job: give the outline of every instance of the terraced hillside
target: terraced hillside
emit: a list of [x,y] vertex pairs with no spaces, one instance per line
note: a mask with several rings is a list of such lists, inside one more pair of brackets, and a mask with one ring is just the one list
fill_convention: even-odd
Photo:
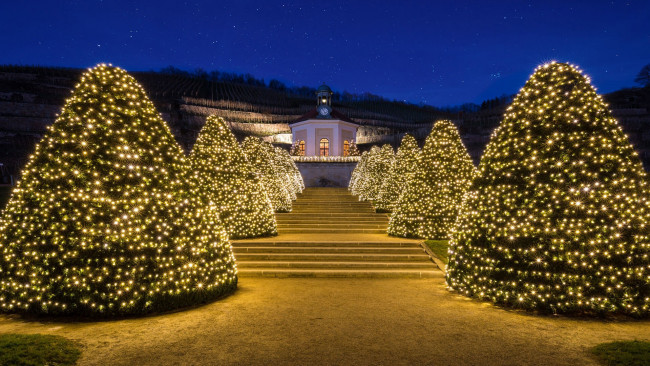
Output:
[[[282,90],[260,85],[252,85],[229,81],[212,81],[206,78],[184,75],[172,75],[155,72],[133,72],[136,79],[142,83],[164,118],[168,122],[180,144],[189,151],[208,115],[222,116],[228,122],[238,138],[254,135],[275,143],[289,143],[289,123],[314,108],[314,99],[308,96],[308,88],[297,94],[289,90]],[[45,130],[54,121],[70,91],[77,82],[83,70],[29,66],[0,66],[0,162],[3,166],[2,172],[16,177]],[[334,108],[361,124],[357,136],[360,149],[365,150],[372,144],[390,143],[396,146],[404,134],[409,132],[422,142],[429,132],[434,121],[441,118],[452,119],[457,125],[472,158],[477,162],[493,130],[502,118],[505,105],[490,105],[481,109],[477,106],[455,113],[432,107],[386,100],[370,95],[354,96],[343,94],[334,99]],[[650,164],[650,88],[638,89],[622,90],[605,96],[641,156],[647,168]],[[10,178],[0,177],[4,181]]]

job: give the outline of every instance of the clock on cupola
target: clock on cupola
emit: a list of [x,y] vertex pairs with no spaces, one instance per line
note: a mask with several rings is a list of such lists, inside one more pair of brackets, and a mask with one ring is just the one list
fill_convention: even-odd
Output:
[[331,105],[331,98],[333,93],[331,89],[327,85],[323,84],[318,88],[316,93],[317,95],[317,104],[318,118],[330,119],[332,110]]

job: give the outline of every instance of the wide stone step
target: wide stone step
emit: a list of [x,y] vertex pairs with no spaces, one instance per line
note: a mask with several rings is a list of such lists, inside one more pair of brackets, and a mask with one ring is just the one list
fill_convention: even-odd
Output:
[[384,213],[377,213],[373,211],[369,212],[358,212],[346,211],[344,212],[316,212],[311,216],[305,215],[301,213],[291,212],[281,212],[275,214],[275,218],[290,217],[352,217],[389,217]]
[[370,214],[375,213],[375,209],[368,207],[340,207],[322,208],[307,206],[305,207],[294,207],[291,212],[295,214],[315,214],[338,213],[347,213]]
[[242,261],[237,263],[238,269],[247,268],[310,268],[314,269],[321,268],[328,269],[326,268],[339,269],[344,268],[357,269],[361,268],[372,269],[421,269],[430,270],[435,269],[432,262],[389,262],[347,261],[343,262],[339,261]]
[[238,262],[243,261],[260,261],[264,260],[281,261],[373,261],[377,262],[398,261],[430,261],[428,254],[391,254],[369,253],[236,253],[235,257]]
[[[313,216],[316,217],[324,217],[328,216],[349,217],[355,216],[372,217],[389,217],[384,213],[377,213],[373,211],[369,212],[351,212],[347,211],[345,212],[323,212],[319,213],[319,216]],[[281,217],[289,217],[293,216],[304,217],[294,212],[290,212],[288,213],[276,213],[276,217],[280,218]]]
[[353,228],[370,229],[387,229],[387,223],[370,223],[366,222],[362,223],[351,223],[329,222],[324,222],[320,223],[312,223],[290,224],[282,224],[278,223],[277,227],[279,231],[280,229],[297,228],[320,228],[343,229]]
[[327,217],[329,218],[315,219],[275,219],[278,224],[292,225],[290,224],[309,224],[332,223],[364,224],[366,223],[373,224],[383,224],[387,225],[389,221],[387,218],[371,218],[367,219],[361,218],[356,219],[344,218],[337,218]]
[[245,239],[241,240],[236,240],[232,241],[233,248],[244,247],[253,247],[257,246],[262,247],[276,246],[285,247],[376,247],[406,247],[421,248],[417,242],[391,242],[369,241],[272,241],[248,240]]
[[278,231],[282,233],[299,233],[312,234],[325,233],[348,234],[358,234],[362,233],[375,234],[379,234],[386,233],[386,229],[354,228],[318,228],[314,227],[306,228],[297,228],[289,227],[287,228],[278,228]]
[[383,254],[417,254],[424,253],[424,249],[417,247],[312,247],[301,247],[291,246],[287,247],[275,246],[256,246],[252,247],[234,247],[233,251],[236,255],[242,253],[249,253],[253,254],[266,253],[293,253],[336,254],[341,253],[346,254],[364,254],[368,253]]
[[239,277],[277,277],[282,278],[295,277],[332,278],[430,278],[443,277],[442,272],[437,270],[411,269],[312,269],[308,268],[302,269],[290,268],[292,269],[266,268],[243,268],[237,272]]
[[333,207],[372,207],[372,205],[368,203],[364,202],[338,202],[334,201],[326,202],[312,202],[298,201],[294,201],[293,204],[294,207],[328,207],[326,208]]

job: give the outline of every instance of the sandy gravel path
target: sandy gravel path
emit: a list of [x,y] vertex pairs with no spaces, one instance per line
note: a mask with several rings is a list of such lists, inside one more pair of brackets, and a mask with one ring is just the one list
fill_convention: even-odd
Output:
[[591,365],[596,364],[586,350],[597,343],[616,340],[650,340],[650,321],[608,321],[534,316],[467,299],[447,291],[442,277],[431,279],[279,279],[243,278],[236,293],[225,299],[200,307],[179,312],[145,318],[98,322],[33,321],[5,315],[0,316],[0,332],[39,333],[57,334],[82,342],[84,349],[80,365],[204,365],[236,364],[243,365],[281,364],[356,364],[507,365]]

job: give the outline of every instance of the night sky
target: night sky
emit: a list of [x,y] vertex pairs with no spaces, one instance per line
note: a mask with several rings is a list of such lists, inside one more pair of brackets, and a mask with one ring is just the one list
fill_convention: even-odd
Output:
[[252,74],[267,81],[274,78],[291,85],[316,87],[324,81],[336,91],[369,92],[389,98],[439,106],[456,105],[518,92],[537,65],[551,60],[566,61],[580,65],[601,93],[635,85],[633,79],[643,66],[650,63],[650,0],[613,1],[586,0],[582,1],[350,1],[174,1],[162,0],[147,2],[116,0],[43,1],[3,0],[0,4],[0,64],[34,64],[51,66],[88,67],[106,61],[131,71],[156,70],[171,65],[190,71],[198,68]]

